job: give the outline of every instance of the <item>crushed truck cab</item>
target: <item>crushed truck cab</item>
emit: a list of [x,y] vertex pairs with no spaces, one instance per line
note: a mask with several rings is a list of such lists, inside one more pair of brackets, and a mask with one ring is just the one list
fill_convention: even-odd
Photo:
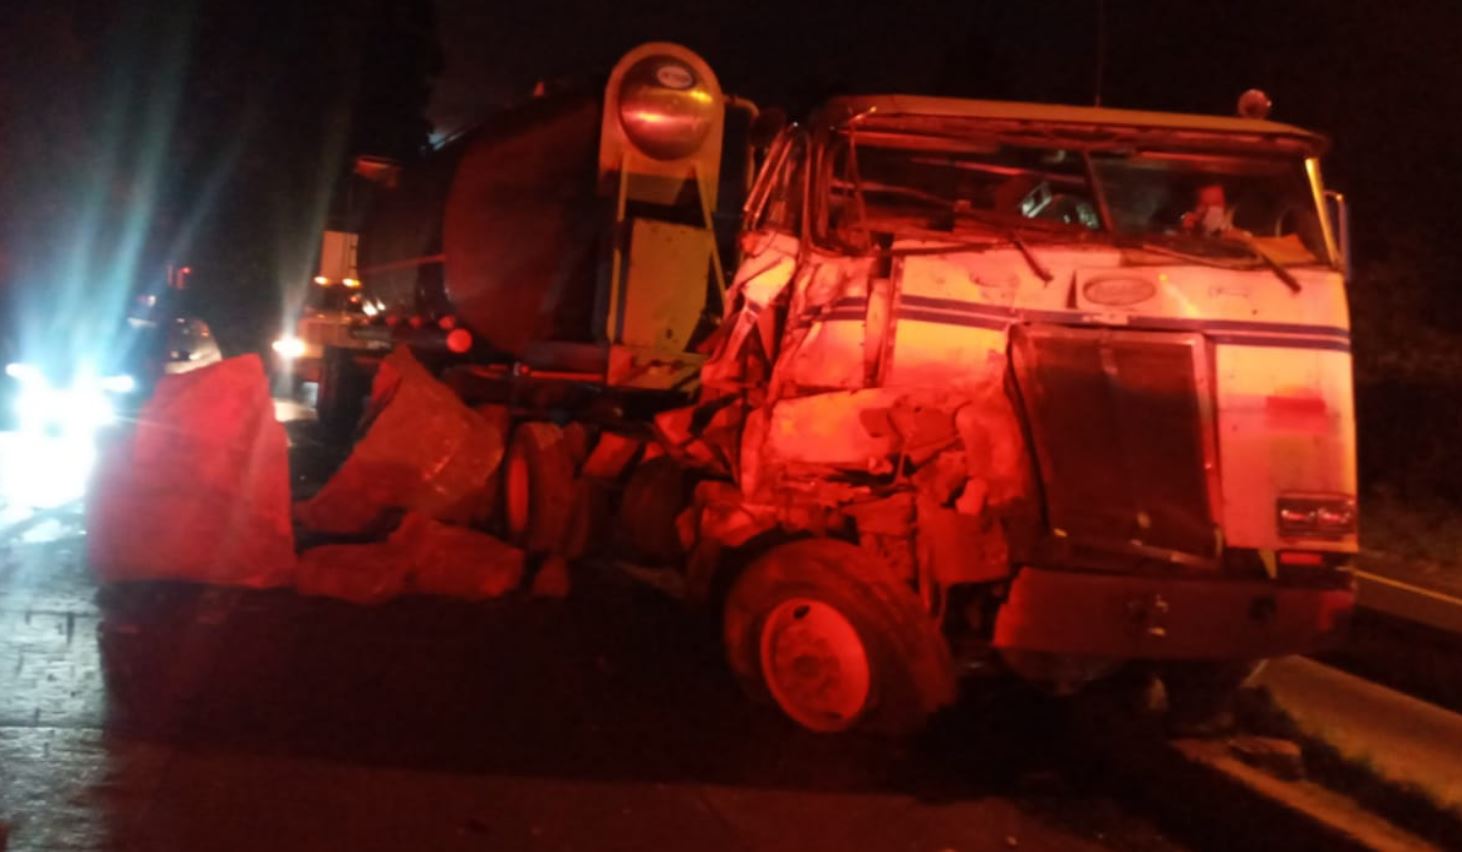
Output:
[[[738,511],[771,527],[844,537],[875,556],[916,593],[938,631],[956,645],[991,652],[1019,674],[1066,689],[1129,661],[1249,661],[1313,649],[1340,631],[1354,603],[1350,567],[1356,548],[1356,481],[1350,343],[1342,254],[1319,180],[1320,136],[1269,121],[1024,104],[888,96],[838,99],[777,141],[751,194],[723,345],[703,369],[703,396],[745,411],[737,458]],[[1195,209],[1221,195],[1224,209],[1206,217]]]

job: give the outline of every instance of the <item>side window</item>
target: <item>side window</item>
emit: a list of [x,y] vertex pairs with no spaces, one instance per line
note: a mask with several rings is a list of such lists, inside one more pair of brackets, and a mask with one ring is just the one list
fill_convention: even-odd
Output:
[[790,127],[773,145],[747,205],[746,230],[777,230],[795,234],[800,232],[803,198],[803,179],[807,149],[806,136],[799,128]]

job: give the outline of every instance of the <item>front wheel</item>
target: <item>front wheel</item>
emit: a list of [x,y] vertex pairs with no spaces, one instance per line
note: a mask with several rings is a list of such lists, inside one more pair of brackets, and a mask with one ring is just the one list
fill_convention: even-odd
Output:
[[871,731],[905,735],[921,728],[929,716],[953,698],[953,676],[947,646],[911,590],[880,562],[853,545],[834,540],[816,539],[784,544],[759,557],[735,582],[726,601],[723,635],[730,665],[753,697],[769,698],[793,721],[815,732]]

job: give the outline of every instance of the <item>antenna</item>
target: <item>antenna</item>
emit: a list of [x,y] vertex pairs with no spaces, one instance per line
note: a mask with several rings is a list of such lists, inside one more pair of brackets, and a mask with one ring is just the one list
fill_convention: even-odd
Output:
[[1104,71],[1107,48],[1106,17],[1106,0],[1096,0],[1097,4],[1096,49],[1095,72],[1093,99],[1094,106],[1101,107]]

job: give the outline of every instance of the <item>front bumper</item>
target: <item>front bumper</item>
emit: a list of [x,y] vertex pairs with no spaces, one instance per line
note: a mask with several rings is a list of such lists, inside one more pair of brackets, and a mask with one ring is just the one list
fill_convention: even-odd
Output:
[[1343,634],[1356,601],[1353,588],[1320,588],[1283,586],[1268,581],[1215,578],[1133,576],[1026,567],[1019,572],[996,619],[994,646],[1004,650],[1122,659],[1258,659],[1304,652],[1325,646]]

